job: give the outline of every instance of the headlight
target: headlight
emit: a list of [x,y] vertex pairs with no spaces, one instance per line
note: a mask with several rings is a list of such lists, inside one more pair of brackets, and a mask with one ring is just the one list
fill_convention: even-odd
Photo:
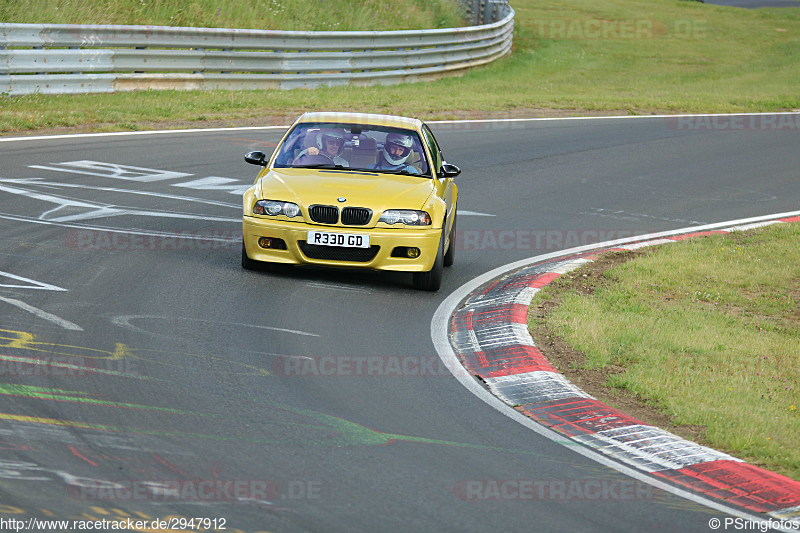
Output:
[[414,225],[418,226],[425,225],[431,225],[431,218],[428,212],[412,210],[388,210],[383,213],[379,219],[379,221],[391,225],[399,223],[406,225]]
[[290,202],[283,202],[267,200],[258,200],[253,207],[253,214],[275,216],[283,215],[289,218],[294,218],[300,214],[300,210],[298,205]]

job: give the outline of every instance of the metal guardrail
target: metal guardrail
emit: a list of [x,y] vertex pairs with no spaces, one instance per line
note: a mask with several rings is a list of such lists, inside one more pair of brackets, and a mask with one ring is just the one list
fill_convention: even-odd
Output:
[[496,60],[510,51],[513,37],[514,11],[505,1],[469,0],[471,4],[491,6],[482,9],[481,17],[494,16],[494,22],[467,27],[430,30],[317,32],[98,25],[0,24],[0,92],[10,95],[112,92],[142,89],[286,89],[317,86],[391,84],[435,79]]

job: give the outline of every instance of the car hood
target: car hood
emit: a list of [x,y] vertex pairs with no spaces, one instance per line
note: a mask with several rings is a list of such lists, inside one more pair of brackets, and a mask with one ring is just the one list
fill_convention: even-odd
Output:
[[[338,205],[371,208],[375,213],[388,209],[422,209],[430,196],[434,191],[434,185],[430,178],[415,176],[371,173],[360,171],[346,171],[291,168],[293,169],[272,169],[259,180],[258,188],[259,198],[264,199],[293,202],[306,207],[316,204],[327,205]],[[345,198],[346,202],[339,202],[338,198]]]

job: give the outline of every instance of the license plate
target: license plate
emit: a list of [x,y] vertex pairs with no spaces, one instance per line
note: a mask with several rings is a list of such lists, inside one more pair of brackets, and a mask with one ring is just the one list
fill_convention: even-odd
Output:
[[369,235],[352,234],[316,231],[309,231],[307,239],[308,244],[343,247],[369,248]]

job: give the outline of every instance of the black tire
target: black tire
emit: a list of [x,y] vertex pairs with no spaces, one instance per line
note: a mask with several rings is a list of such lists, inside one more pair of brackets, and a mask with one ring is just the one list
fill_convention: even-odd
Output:
[[443,234],[440,238],[437,254],[431,270],[424,272],[419,272],[413,273],[413,284],[415,289],[429,291],[436,291],[440,288],[441,284],[443,269],[443,249],[444,241]]
[[455,257],[456,237],[456,225],[457,221],[456,214],[454,208],[453,217],[453,222],[449,236],[449,245],[448,249],[443,258],[443,267],[449,267],[453,265]]
[[242,258],[241,262],[244,269],[249,270],[259,270],[260,266],[258,261],[253,260],[248,257],[244,243],[242,241]]

